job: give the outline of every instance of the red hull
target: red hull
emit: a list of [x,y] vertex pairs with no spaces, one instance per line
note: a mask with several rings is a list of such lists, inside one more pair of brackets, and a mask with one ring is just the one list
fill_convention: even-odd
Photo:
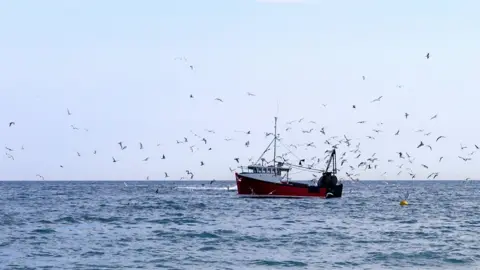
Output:
[[[325,198],[327,194],[327,188],[319,188],[315,186],[310,186],[306,184],[293,182],[285,183],[276,183],[255,179],[241,174],[235,173],[237,188],[239,195],[246,195],[254,197],[316,197]],[[337,197],[341,197],[341,187],[339,187],[340,191],[340,196],[334,196]]]

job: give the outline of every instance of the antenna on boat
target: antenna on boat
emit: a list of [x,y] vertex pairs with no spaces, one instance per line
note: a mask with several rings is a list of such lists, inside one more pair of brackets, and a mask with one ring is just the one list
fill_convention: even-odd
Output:
[[274,125],[274,155],[273,159],[274,167],[274,175],[277,175],[277,169],[276,171],[277,166],[276,159],[276,151],[277,135],[277,116],[275,116],[274,119],[275,124]]

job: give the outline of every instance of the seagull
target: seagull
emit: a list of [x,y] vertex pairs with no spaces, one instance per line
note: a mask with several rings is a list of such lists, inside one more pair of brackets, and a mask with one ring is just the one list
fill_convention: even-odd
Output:
[[112,158],[113,162],[115,163],[119,160],[116,160],[113,156]]
[[44,179],[44,177],[42,175],[36,174],[36,176],[42,179],[43,181]]
[[430,58],[430,54],[428,52],[425,57],[428,59]]
[[419,148],[421,147],[424,146],[424,143],[421,141],[419,145],[416,147]]
[[214,99],[221,102],[223,102],[223,100],[219,98]]
[[432,120],[436,118],[437,118],[438,114],[436,114],[429,119]]
[[234,158],[234,159],[238,164],[239,162],[239,158]]
[[15,125],[15,122],[10,122],[9,125],[10,128],[12,125]]
[[148,157],[144,159],[142,160],[144,161],[148,161],[149,159],[149,157]]
[[405,113],[405,118],[407,119],[409,115],[408,113]]
[[371,103],[376,102],[381,100],[383,96],[381,96],[371,101]]
[[438,137],[437,137],[436,141],[440,140],[442,138],[447,138],[444,136],[440,136]]
[[126,148],[127,148],[127,146],[123,146],[123,144],[120,140],[120,142],[118,142],[119,145],[122,151],[123,150]]
[[170,176],[166,173],[168,172],[163,173],[165,174],[165,178],[168,178]]
[[67,114],[70,115],[71,115],[71,113],[67,107]]
[[139,145],[140,149],[143,149],[143,145],[140,141]]
[[399,135],[399,131],[400,133],[399,129],[394,135]]
[[248,92],[246,93],[250,96],[255,96],[255,94]]

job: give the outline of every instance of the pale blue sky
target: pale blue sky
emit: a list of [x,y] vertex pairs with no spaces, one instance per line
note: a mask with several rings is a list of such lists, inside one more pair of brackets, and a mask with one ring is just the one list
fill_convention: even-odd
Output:
[[[49,180],[78,179],[162,179],[167,171],[173,180],[185,176],[185,169],[193,170],[196,179],[234,179],[228,167],[236,167],[235,157],[240,157],[246,165],[248,156],[258,157],[270,141],[263,134],[271,129],[279,102],[279,127],[286,144],[315,141],[318,148],[307,151],[298,148],[297,157],[323,156],[325,136],[316,131],[306,135],[299,130],[285,133],[285,122],[305,116],[305,121],[314,120],[332,135],[346,135],[359,140],[365,157],[375,154],[380,160],[378,170],[361,172],[360,179],[382,179],[385,171],[389,179],[409,179],[408,174],[396,175],[399,169],[386,159],[397,159],[397,151],[408,152],[416,158],[414,164],[406,163],[421,179],[436,170],[441,179],[479,178],[477,154],[466,164],[457,155],[468,156],[475,143],[480,144],[480,130],[477,124],[479,89],[478,69],[480,41],[478,12],[480,5],[479,1],[384,1],[333,1],[307,0],[296,4],[260,3],[253,0],[97,1],[19,1],[0,1],[0,143],[13,149],[14,162],[5,155],[0,161],[1,180],[35,179],[37,173]],[[373,141],[366,139],[377,122],[383,122],[384,134]],[[192,137],[190,129],[207,138],[212,151],[208,151],[200,140]],[[433,151],[416,147],[420,140],[432,145]],[[178,145],[174,142],[186,135],[193,143]],[[295,179],[311,179],[311,173],[296,174]],[[433,134],[429,137],[412,131],[422,128]],[[120,152],[117,141],[123,141],[129,148]],[[252,130],[250,138],[233,130]],[[187,57],[189,64],[173,60],[177,56]],[[355,124],[361,120],[372,122],[368,127]],[[436,135],[446,135],[448,139],[435,142]],[[193,144],[201,148],[192,154],[189,147]],[[348,163],[356,167],[360,161],[352,158]],[[382,94],[381,103],[369,103]],[[215,129],[216,134],[205,133],[204,128]],[[460,142],[470,147],[460,152]],[[251,140],[250,148],[243,147],[245,140]],[[71,123],[81,129],[76,132],[70,128]],[[405,112],[412,114],[408,121],[403,118]],[[224,137],[232,137],[237,141],[225,142]],[[145,150],[137,149],[140,141],[144,143]],[[256,93],[255,97],[248,97],[246,91]],[[16,121],[15,127],[7,127],[10,121]],[[393,136],[397,129],[401,129],[400,136]],[[428,165],[431,169],[421,168],[420,163]],[[427,52],[432,56],[428,61],[424,57]],[[438,119],[428,120],[438,112]],[[213,101],[220,96],[224,103]],[[112,155],[120,161],[113,164]],[[149,162],[140,161],[149,155]]]

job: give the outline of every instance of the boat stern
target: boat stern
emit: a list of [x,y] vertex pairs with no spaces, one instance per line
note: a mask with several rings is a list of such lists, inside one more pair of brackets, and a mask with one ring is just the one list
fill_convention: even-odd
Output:
[[334,188],[329,188],[326,193],[325,198],[341,198],[342,196],[343,188],[343,184],[339,184],[333,187]]

